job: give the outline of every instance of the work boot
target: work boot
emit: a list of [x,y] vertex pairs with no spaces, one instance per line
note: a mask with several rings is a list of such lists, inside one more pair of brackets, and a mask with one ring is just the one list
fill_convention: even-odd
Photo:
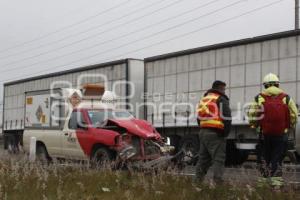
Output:
[[257,183],[257,187],[261,187],[260,188],[268,186],[270,181],[269,180],[269,179],[264,177],[260,177],[259,179],[258,177]]
[[282,177],[271,177],[271,180],[270,185],[275,188],[279,188],[283,187],[284,183],[284,181]]

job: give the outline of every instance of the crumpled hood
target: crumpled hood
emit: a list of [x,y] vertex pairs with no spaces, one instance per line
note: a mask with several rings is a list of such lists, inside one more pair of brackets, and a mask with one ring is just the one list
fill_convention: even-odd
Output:
[[274,86],[272,86],[266,89],[264,89],[262,93],[269,96],[276,96],[284,92],[283,91],[283,90]]
[[123,128],[124,128],[130,133],[140,137],[144,139],[149,139],[153,138],[157,140],[160,140],[161,138],[160,134],[153,128],[153,126],[146,121],[145,120],[133,119],[127,120],[109,119],[109,121],[110,121]]

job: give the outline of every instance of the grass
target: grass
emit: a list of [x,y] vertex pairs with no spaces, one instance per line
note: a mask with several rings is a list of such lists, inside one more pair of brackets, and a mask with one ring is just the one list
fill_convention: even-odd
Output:
[[185,199],[189,200],[198,199],[216,199],[220,200],[224,199],[275,199],[300,199],[300,194],[291,189],[286,189],[286,191],[274,192],[269,188],[256,188],[250,184],[231,184],[216,187],[210,184],[195,185],[190,177],[181,176],[177,176],[165,171],[157,173],[147,173],[127,171],[116,171],[108,169],[96,170],[90,169],[85,165],[65,166],[54,164],[47,166],[27,162],[26,159],[12,160],[14,159],[7,159],[0,162],[0,199],[5,199],[12,200],[17,199],[28,200],[39,199],[43,200],[50,199],[66,200],[71,199],[98,200],[116,200],[120,199],[150,200],[155,199],[160,200],[165,200],[169,199],[176,200]]

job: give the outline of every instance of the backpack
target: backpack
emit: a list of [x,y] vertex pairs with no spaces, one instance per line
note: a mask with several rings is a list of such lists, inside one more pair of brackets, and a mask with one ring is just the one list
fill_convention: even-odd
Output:
[[[262,94],[259,94],[266,100],[262,103],[263,107],[262,118],[259,123],[261,128],[264,135],[270,135],[279,136],[284,134],[285,133],[285,129],[289,128],[290,124],[290,115],[288,105],[290,99],[288,95],[284,93],[282,93],[277,96],[270,96]],[[286,96],[286,101],[284,104],[283,100]]]

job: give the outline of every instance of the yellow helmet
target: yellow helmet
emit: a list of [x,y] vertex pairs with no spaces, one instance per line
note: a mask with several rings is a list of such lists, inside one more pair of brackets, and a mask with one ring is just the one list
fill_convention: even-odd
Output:
[[278,83],[276,84],[280,83],[278,76],[272,73],[267,74],[264,78],[263,81],[264,86],[266,84],[274,83]]

